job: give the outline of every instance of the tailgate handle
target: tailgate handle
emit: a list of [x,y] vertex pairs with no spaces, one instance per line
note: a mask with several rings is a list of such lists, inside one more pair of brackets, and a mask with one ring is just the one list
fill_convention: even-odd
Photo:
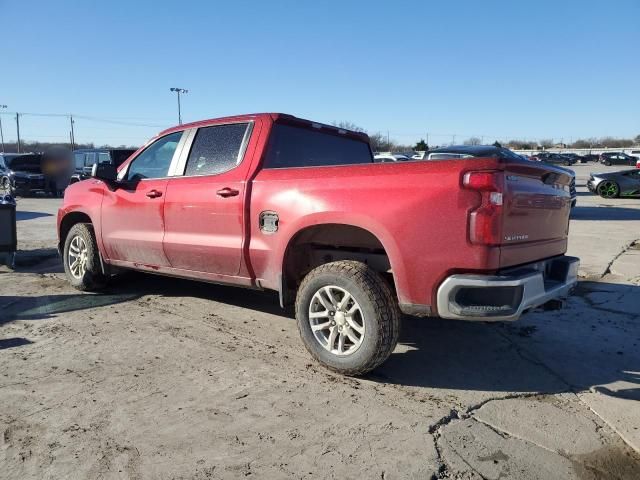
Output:
[[150,198],[156,198],[162,196],[162,192],[154,189],[146,193],[146,196]]
[[221,189],[216,192],[217,195],[224,198],[236,196],[239,194],[239,191],[228,187],[224,187],[226,188]]

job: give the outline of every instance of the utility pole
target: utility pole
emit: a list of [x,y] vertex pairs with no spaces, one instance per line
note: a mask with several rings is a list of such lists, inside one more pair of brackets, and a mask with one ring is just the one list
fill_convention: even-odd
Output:
[[430,133],[426,132],[426,143],[428,147],[429,144],[429,134]]
[[387,131],[387,147],[390,152],[391,150],[391,148],[389,136],[389,131]]
[[20,114],[16,112],[16,120],[17,140],[17,152],[19,153],[21,152],[21,148],[20,131],[19,118]]
[[73,151],[75,148],[75,141],[74,126],[74,122],[73,117],[70,113],[70,136],[71,150]]
[[177,87],[172,87],[171,86],[170,91],[175,92],[177,93],[178,113],[178,118],[180,126],[182,123],[181,116],[181,112],[180,93],[184,94],[188,93],[188,90],[186,89],[181,88]]
[[456,136],[454,133],[452,136],[452,145],[455,145],[455,140]]
[[[0,113],[0,137],[2,148],[2,153],[5,153],[5,149],[3,133],[2,126],[2,116]],[[6,109],[7,107],[7,105],[0,105],[0,109]]]

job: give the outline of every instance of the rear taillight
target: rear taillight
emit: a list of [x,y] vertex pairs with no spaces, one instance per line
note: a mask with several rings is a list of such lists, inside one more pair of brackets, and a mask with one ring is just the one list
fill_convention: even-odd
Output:
[[462,183],[465,188],[480,192],[482,201],[479,207],[469,213],[469,236],[471,243],[486,245],[498,245],[502,243],[502,223],[503,203],[504,173],[499,171],[472,171],[464,174]]

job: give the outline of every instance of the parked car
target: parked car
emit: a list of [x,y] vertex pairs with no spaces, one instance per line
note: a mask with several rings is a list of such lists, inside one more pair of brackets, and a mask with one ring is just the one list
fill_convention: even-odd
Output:
[[570,208],[569,175],[557,167],[524,161],[508,155],[438,161],[374,163],[367,135],[280,114],[254,114],[184,124],[161,132],[117,169],[112,163],[96,163],[91,180],[70,185],[58,214],[59,245],[68,281],[79,290],[99,290],[121,268],[279,292],[281,306],[295,304],[297,324],[304,344],[313,357],[332,370],[351,375],[362,374],[381,364],[392,353],[399,336],[400,313],[475,321],[514,320],[535,307],[568,295],[577,282],[578,258],[565,256]]
[[108,162],[113,164],[117,167],[121,165],[128,157],[137,150],[131,149],[118,148],[116,149],[78,149],[73,152],[74,160],[74,170],[69,183],[74,183],[90,177],[92,167],[96,163]]
[[[523,156],[503,147],[487,146],[449,146],[432,150],[428,155],[428,159],[458,159],[478,157],[490,157],[503,158],[506,160],[515,160],[517,159],[524,160]],[[577,204],[577,196],[575,174],[572,170],[560,167],[557,167],[571,177],[568,187],[572,209]],[[547,154],[542,157],[548,159]],[[525,162],[531,162],[528,158]],[[547,159],[541,162],[546,163]]]
[[539,159],[539,161],[550,164],[570,166],[576,163],[576,161],[574,158],[564,155],[565,154],[550,153],[543,158]]
[[583,157],[575,153],[562,153],[561,155],[572,160],[572,164],[579,163],[584,163],[587,161],[583,159]]
[[586,154],[581,157],[581,162],[584,163],[591,161],[596,162],[598,162],[600,157],[598,154]]
[[374,161],[381,163],[390,162],[407,161],[411,159],[405,155],[397,154],[378,154],[374,156]]
[[428,152],[426,151],[418,151],[411,155],[411,159],[416,160],[424,160]]
[[627,154],[623,152],[605,152],[600,155],[600,162],[603,164],[608,166],[613,165],[628,165],[635,166],[636,162],[638,161],[638,157],[632,156]]
[[0,188],[3,192],[8,193],[14,196],[24,196],[38,192],[45,191],[46,187],[45,181],[45,177],[42,171],[42,154],[36,153],[28,153],[24,154],[12,153],[0,154]]
[[621,196],[629,197],[640,196],[640,170],[636,169],[630,169],[616,172],[602,173],[591,173],[587,183],[587,187],[592,193],[596,193],[605,198],[615,198]]

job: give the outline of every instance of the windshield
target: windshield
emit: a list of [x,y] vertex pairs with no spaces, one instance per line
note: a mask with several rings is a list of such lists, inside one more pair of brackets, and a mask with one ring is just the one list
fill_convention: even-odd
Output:
[[4,157],[7,164],[7,167],[14,171],[17,171],[33,173],[42,173],[41,166],[41,154],[29,154],[25,155],[21,155],[13,157]]

